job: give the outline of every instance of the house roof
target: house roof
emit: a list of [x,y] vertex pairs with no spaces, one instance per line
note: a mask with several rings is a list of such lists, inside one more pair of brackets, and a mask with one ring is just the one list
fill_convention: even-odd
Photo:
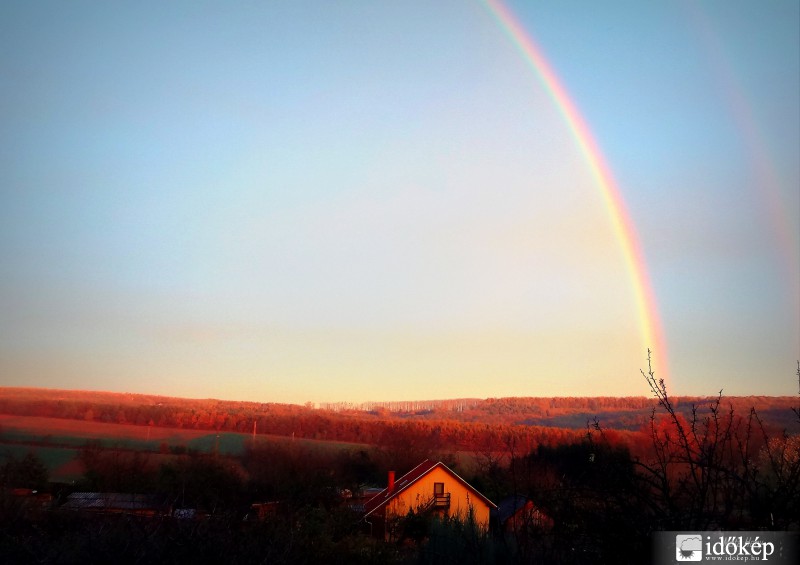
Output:
[[159,509],[165,506],[156,496],[139,494],[119,493],[76,492],[69,495],[62,508],[76,510],[125,510],[129,511]]
[[504,522],[528,504],[531,500],[527,496],[521,495],[513,495],[507,497],[498,503],[496,512],[498,519],[502,522]]
[[384,489],[364,504],[365,518],[388,503],[395,497],[410,487],[417,481],[438,467],[443,469],[455,479],[472,492],[481,500],[491,508],[496,508],[496,505],[478,491],[442,462],[436,462],[426,459],[415,467],[410,471],[395,481],[393,490],[389,491],[388,487]]

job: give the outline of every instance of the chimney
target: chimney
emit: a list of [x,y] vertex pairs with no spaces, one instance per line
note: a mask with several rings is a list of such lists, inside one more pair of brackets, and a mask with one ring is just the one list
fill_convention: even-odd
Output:
[[389,471],[388,474],[388,485],[387,490],[390,492],[394,490],[395,482],[395,471]]

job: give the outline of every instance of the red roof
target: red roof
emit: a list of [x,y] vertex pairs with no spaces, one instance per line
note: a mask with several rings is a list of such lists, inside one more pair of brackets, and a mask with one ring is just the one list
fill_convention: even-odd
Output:
[[364,504],[365,518],[380,508],[384,507],[390,501],[408,488],[421,478],[439,466],[459,482],[474,493],[490,507],[496,508],[496,505],[484,496],[462,478],[443,463],[441,462],[435,462],[426,459],[415,467],[410,471],[395,481],[394,488],[391,492],[386,488]]

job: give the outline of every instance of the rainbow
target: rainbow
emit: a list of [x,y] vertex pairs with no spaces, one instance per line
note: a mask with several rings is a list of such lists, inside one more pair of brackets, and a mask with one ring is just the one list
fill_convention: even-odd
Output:
[[793,226],[787,210],[789,209],[781,194],[781,188],[784,184],[769,152],[768,145],[756,119],[752,103],[748,98],[741,82],[738,78],[731,58],[727,53],[720,37],[715,31],[701,4],[685,3],[684,8],[708,59],[710,69],[719,83],[721,96],[727,101],[733,121],[740,132],[758,182],[752,183],[754,191],[765,208],[774,239],[783,257],[783,274],[789,290],[789,302],[794,313],[800,314],[800,243],[797,238],[797,225]]
[[585,158],[595,181],[601,192],[616,236],[621,245],[628,273],[633,287],[639,326],[644,346],[653,351],[653,366],[657,378],[668,379],[666,343],[658,309],[645,259],[639,241],[638,235],[613,174],[592,134],[591,130],[541,50],[532,37],[522,26],[508,7],[499,0],[484,0],[484,4],[501,28],[521,53],[524,59],[544,85],[567,125],[580,151]]

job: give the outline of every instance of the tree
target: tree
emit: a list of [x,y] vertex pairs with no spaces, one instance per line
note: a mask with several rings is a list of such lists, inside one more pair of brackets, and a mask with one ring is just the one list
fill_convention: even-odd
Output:
[[46,488],[49,480],[49,474],[45,465],[33,452],[29,451],[24,457],[18,459],[11,455],[6,462],[0,468],[0,485],[9,488],[28,488],[36,490],[41,490]]
[[[769,433],[754,408],[745,416],[737,415],[732,405],[724,408],[722,391],[704,406],[692,405],[688,420],[678,413],[663,380],[655,378],[648,349],[648,372],[641,371],[665,416],[658,419],[655,407],[651,417],[650,431],[653,449],[651,460],[636,462],[657,506],[659,527],[666,530],[749,529],[784,529],[797,524],[800,505],[800,468],[799,441],[784,430],[778,437]],[[800,408],[792,410],[800,425]],[[797,374],[800,381],[800,361]]]

